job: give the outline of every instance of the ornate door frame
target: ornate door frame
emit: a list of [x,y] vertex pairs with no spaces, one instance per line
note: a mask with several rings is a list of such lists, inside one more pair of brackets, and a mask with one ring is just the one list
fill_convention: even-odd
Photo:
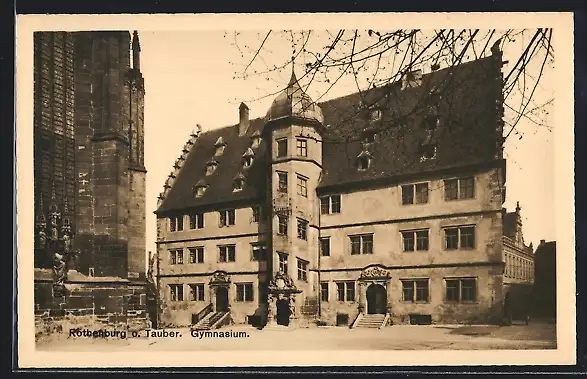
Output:
[[289,325],[295,324],[295,320],[299,317],[299,307],[295,307],[295,295],[302,292],[301,290],[297,289],[292,279],[287,274],[280,272],[274,274],[272,279],[268,285],[268,304],[267,323],[271,325],[275,325],[277,321],[277,300],[287,300],[290,308],[290,320]]
[[391,307],[389,300],[389,294],[391,277],[390,273],[383,265],[368,265],[364,268],[358,280],[359,288],[359,302],[358,308],[360,313],[367,314],[367,301],[366,292],[368,287],[373,284],[382,285],[386,291],[386,309],[387,313],[390,313]]
[[230,286],[231,282],[230,277],[227,272],[219,270],[214,272],[209,282],[210,297],[210,302],[212,306],[213,312],[217,312],[216,305],[216,291],[218,287],[222,287],[226,288],[228,295],[228,302],[227,307],[230,312]]

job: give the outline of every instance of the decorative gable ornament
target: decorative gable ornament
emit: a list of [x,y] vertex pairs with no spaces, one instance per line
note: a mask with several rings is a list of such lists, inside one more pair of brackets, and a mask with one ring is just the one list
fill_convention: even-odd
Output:
[[273,279],[269,282],[268,287],[268,292],[272,294],[279,294],[300,293],[301,291],[295,285],[294,281],[289,277],[287,273],[280,272],[276,273],[273,277]]
[[218,271],[214,272],[209,282],[209,285],[213,286],[224,285],[229,285],[231,281],[228,273],[224,271]]

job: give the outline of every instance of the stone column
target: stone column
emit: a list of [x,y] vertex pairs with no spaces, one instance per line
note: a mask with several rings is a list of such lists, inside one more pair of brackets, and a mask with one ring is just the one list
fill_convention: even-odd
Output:
[[216,312],[216,286],[210,286],[210,302],[212,305],[212,312]]
[[270,326],[275,326],[276,324],[276,299],[275,295],[271,295],[268,295],[268,299],[267,320],[267,325]]
[[367,308],[366,299],[366,289],[367,285],[364,281],[360,281],[359,284],[359,295],[358,304],[359,313],[366,313],[366,306]]

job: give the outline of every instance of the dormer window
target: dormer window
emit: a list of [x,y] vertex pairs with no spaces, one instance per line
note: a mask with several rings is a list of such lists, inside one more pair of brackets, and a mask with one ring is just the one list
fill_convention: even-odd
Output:
[[234,179],[233,184],[233,192],[243,191],[245,180],[244,174],[243,176],[240,172]]
[[246,168],[250,167],[252,165],[253,161],[254,153],[251,148],[248,148],[245,152],[242,157],[243,159],[243,167]]
[[422,152],[421,161],[429,160],[431,159],[435,159],[436,157],[436,151],[437,149],[435,144],[427,144],[422,147]]
[[260,146],[261,140],[261,136],[259,131],[258,130],[254,132],[252,136],[251,148],[254,149],[258,148]]
[[222,155],[226,146],[226,143],[222,137],[219,137],[214,146],[216,150],[215,151],[215,156],[219,156]]
[[367,169],[371,167],[372,162],[372,158],[371,154],[367,151],[362,151],[357,157],[357,161],[358,169],[362,171]]
[[374,143],[375,141],[375,132],[373,131],[364,131],[363,134],[362,133],[364,143]]
[[208,186],[209,185],[205,184],[203,180],[200,180],[194,187],[194,196],[197,198],[199,198],[203,196]]
[[382,110],[380,109],[374,109],[370,111],[370,121],[373,122],[380,121],[382,117]]
[[216,169],[218,165],[218,163],[216,160],[212,160],[206,163],[206,176],[213,174]]

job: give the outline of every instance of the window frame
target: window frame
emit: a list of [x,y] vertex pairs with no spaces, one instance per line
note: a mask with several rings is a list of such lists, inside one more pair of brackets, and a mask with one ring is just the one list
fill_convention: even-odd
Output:
[[[206,298],[205,293],[205,283],[189,283],[188,286],[190,289],[190,296],[189,301],[202,302],[206,301],[205,298]],[[195,288],[199,289],[196,292]],[[201,289],[201,294],[200,291],[200,287]]]
[[[283,137],[275,140],[276,142],[276,158],[280,158],[287,157],[288,153],[288,139],[287,137]],[[283,151],[279,148],[283,148],[284,146],[285,151]]]
[[[280,271],[281,272],[285,274],[289,275],[289,254],[284,252],[277,252],[278,258],[278,267]],[[286,258],[284,259],[282,261],[282,258]],[[284,266],[284,269],[281,267]]]
[[[476,225],[459,225],[455,226],[449,226],[443,227],[444,235],[444,250],[475,250],[477,246],[477,240]],[[472,229],[471,239],[472,245],[470,246],[463,246],[462,229]],[[456,247],[449,247],[447,235],[447,231],[453,231],[456,230]]]
[[169,256],[170,258],[169,265],[180,265],[184,264],[183,248],[172,248],[168,250],[170,254]]
[[[455,178],[445,179],[443,180],[444,186],[444,201],[467,200],[476,199],[476,178],[473,174],[472,176],[466,176]],[[451,194],[454,190],[455,194],[454,197],[447,197],[447,183],[451,183]],[[470,185],[464,186],[462,182],[469,182],[470,180]],[[452,184],[456,184],[454,189],[452,188]]]
[[[225,244],[221,245],[218,245],[218,263],[235,263],[236,261],[236,244]],[[231,253],[232,251],[232,255],[231,257]],[[232,260],[230,259],[232,256]]]
[[[374,254],[374,233],[365,233],[359,234],[348,235],[350,243],[350,255],[370,255]],[[359,238],[359,252],[353,252],[353,246],[357,244],[354,241],[354,239]],[[370,245],[370,251],[365,253],[366,249],[365,247]],[[366,242],[365,239],[366,237],[369,237]],[[370,243],[369,241],[370,238]]]
[[261,205],[257,205],[250,208],[252,208],[252,222],[255,223],[259,223],[262,218],[262,207]]
[[[255,297],[254,294],[254,287],[252,282],[244,282],[240,283],[235,283],[235,302],[253,302]],[[240,294],[242,294],[242,298],[238,298]],[[242,287],[242,292],[238,290]],[[248,291],[246,290],[249,289]]]
[[[201,264],[205,262],[205,257],[204,246],[191,246],[193,247],[188,247],[188,264]],[[192,252],[193,254],[194,259],[192,261]],[[200,261],[200,257],[201,255],[201,259]]]
[[[478,277],[445,277],[444,280],[445,293],[444,300],[447,303],[473,304],[478,302]],[[467,288],[472,288],[473,299],[463,299],[463,281],[473,281],[473,286]],[[448,283],[450,282],[452,283],[454,282],[458,283],[458,286],[450,288],[456,288],[457,300],[449,299]]]
[[288,181],[288,172],[282,171],[277,171],[278,181],[277,192],[283,193],[287,193],[289,184]]
[[[320,202],[320,213],[323,215],[333,214],[337,214],[341,213],[341,208],[342,198],[341,194],[335,194],[333,195],[323,196],[319,198]],[[336,210],[335,208],[335,204],[339,204]],[[334,200],[337,199],[337,201]]]
[[308,281],[308,270],[309,262],[305,260],[298,257],[297,260],[297,277],[299,281],[309,282]]
[[223,209],[218,211],[219,213],[219,226],[222,227],[227,227],[234,226],[236,222],[236,209],[234,208],[226,208],[228,209]]
[[328,281],[323,281],[319,283],[320,287],[320,301],[323,302],[329,302],[330,298],[330,290],[329,292],[330,282]]
[[[356,282],[351,280],[347,280],[345,281],[335,281],[337,290],[337,296],[336,298],[338,302],[347,302],[351,303],[356,301]],[[352,298],[348,295],[352,292]],[[343,295],[341,300],[341,291]],[[342,292],[341,289],[341,284],[342,286]],[[351,285],[352,282],[352,287]]]
[[[429,195],[430,189],[429,182],[421,182],[401,185],[401,202],[403,206],[412,205],[420,205],[429,203]],[[425,191],[420,191],[421,188],[425,188]],[[425,193],[425,196],[422,194]]]
[[205,225],[204,220],[204,212],[193,212],[189,214],[189,226],[190,230],[200,229],[204,228]]
[[170,299],[170,301],[175,302],[179,302],[184,301],[184,295],[183,284],[171,283],[173,284],[168,284]]
[[[326,237],[320,237],[319,240],[320,256],[323,257],[329,257],[331,248],[329,247],[331,246],[330,241],[330,236]],[[327,254],[324,254],[324,247],[323,243],[326,242],[327,242]]]
[[308,198],[308,178],[302,175],[298,174],[296,174],[296,183],[297,195]]
[[308,230],[309,222],[306,220],[299,218],[297,218],[297,235],[298,239],[300,239],[306,241],[308,240]]
[[[409,303],[430,303],[430,278],[404,278],[399,280],[402,284],[402,302]],[[418,283],[422,283],[425,282],[424,292],[425,294],[424,299],[420,298],[418,290],[419,290]],[[411,299],[406,298],[406,289],[409,289],[411,292]],[[405,287],[407,283],[411,284],[410,288]]]
[[302,157],[308,157],[308,140],[304,138],[298,138],[300,137],[296,138],[296,155]]
[[278,222],[278,229],[277,234],[281,236],[286,236],[288,235],[289,221],[289,217],[285,215],[281,215],[277,214]]

